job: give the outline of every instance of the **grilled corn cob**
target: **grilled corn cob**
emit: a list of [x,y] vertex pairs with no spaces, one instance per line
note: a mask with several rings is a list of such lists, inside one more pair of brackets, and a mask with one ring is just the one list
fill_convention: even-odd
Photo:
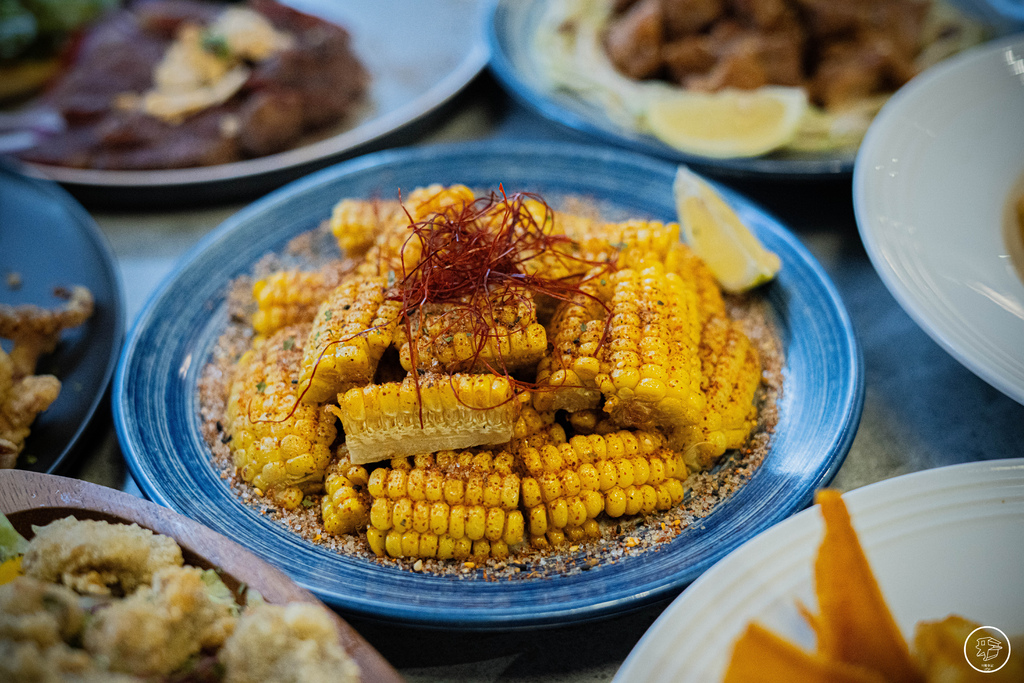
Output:
[[456,304],[425,304],[411,318],[409,331],[402,326],[396,328],[395,341],[403,368],[410,371],[413,366],[413,349],[418,370],[441,372],[490,372],[505,374],[512,370],[534,364],[546,353],[547,339],[545,329],[536,322],[536,311],[530,293],[517,287],[492,296],[490,301],[479,304],[468,302]]
[[334,206],[329,225],[344,255],[351,257],[365,253],[382,234],[400,231],[408,218],[398,201],[373,201],[354,199],[343,199]]
[[756,414],[755,395],[761,379],[761,365],[757,350],[742,330],[739,323],[725,318],[714,318],[705,326],[700,347],[707,400],[707,408],[699,424],[679,428],[672,438],[673,446],[684,452],[688,466],[697,472],[706,469],[727,450],[742,447],[755,424]]
[[[536,394],[535,405],[538,409],[590,410],[597,407],[603,394],[605,410],[621,425],[642,428],[697,424],[705,404],[699,355],[700,325],[696,292],[674,273],[666,273],[661,265],[655,262],[642,270],[625,269],[580,287],[592,297],[579,296],[561,308],[554,318],[553,353],[538,365],[538,381],[545,389]],[[606,302],[607,312],[599,303]]]
[[697,294],[698,306],[702,326],[715,317],[726,317],[726,311],[721,289],[711,270],[707,266],[689,247],[681,243],[673,246],[665,256],[665,267],[667,271],[678,274],[686,286],[695,290]]
[[308,340],[299,378],[299,390],[304,402],[321,403],[334,397],[338,392],[369,383],[384,351],[391,342],[394,329],[401,307],[399,302],[386,300],[386,281],[382,278],[354,276],[337,287],[320,306]]
[[230,436],[234,463],[243,478],[286,507],[293,508],[301,502],[306,492],[318,490],[323,484],[325,470],[331,458],[330,446],[336,436],[335,417],[320,407],[298,403],[295,386],[309,325],[284,327],[265,340],[260,340],[240,358],[231,384],[225,418],[227,431]]
[[341,418],[352,463],[366,463],[395,457],[508,442],[512,436],[519,405],[508,378],[494,375],[454,375],[422,374],[417,379],[410,376],[402,382],[354,388],[338,396],[339,406],[330,408]]
[[253,316],[253,328],[258,335],[267,336],[284,326],[312,322],[320,302],[331,292],[331,285],[325,273],[318,271],[285,270],[276,272],[255,282],[252,290],[257,309]]
[[554,530],[574,539],[592,537],[595,527],[590,522],[603,512],[611,517],[664,510],[681,502],[684,492],[682,482],[688,474],[682,456],[667,448],[665,439],[657,432],[620,430],[606,435],[577,435],[565,442],[523,447],[517,452],[517,460],[523,471],[521,500],[526,513],[531,540],[535,545],[558,544],[563,541],[561,536],[550,534]]
[[337,458],[329,465],[324,483],[325,493],[321,502],[321,511],[324,528],[328,533],[339,535],[350,533],[364,529],[368,523],[371,500],[366,490],[369,474],[363,466],[351,464],[346,447],[342,445]]
[[375,554],[395,557],[455,559],[506,557],[510,547],[522,542],[524,535],[523,514],[518,508],[520,479],[512,470],[513,458],[508,452],[470,451],[443,451],[433,455],[418,455],[410,462],[408,458],[393,458],[390,467],[376,468],[370,475],[367,488],[373,500],[367,537]]

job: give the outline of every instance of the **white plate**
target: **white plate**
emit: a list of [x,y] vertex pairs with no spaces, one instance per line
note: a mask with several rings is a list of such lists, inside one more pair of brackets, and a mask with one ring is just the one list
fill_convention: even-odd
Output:
[[[872,484],[843,495],[855,527],[884,594],[902,630],[909,638],[917,621],[939,619],[954,612],[1012,635],[1024,633],[1024,593],[1021,589],[1021,568],[1024,564],[1024,459],[1007,459],[963,464],[919,472]],[[824,528],[816,506],[789,518],[740,547],[709,570],[672,603],[638,643],[615,676],[614,682],[713,683],[722,679],[735,641],[753,619],[809,649],[814,645],[813,635],[797,612],[797,600],[816,610],[811,571]]]
[[1024,403],[1024,284],[1020,260],[1015,264],[1011,254],[1024,248],[1006,229],[1007,209],[1013,190],[1024,193],[1024,61],[1024,34],[988,43],[941,64],[913,79],[887,103],[875,120],[861,146],[855,165],[853,188],[856,219],[867,251],[882,280],[907,312],[939,344],[981,378],[1019,402]]

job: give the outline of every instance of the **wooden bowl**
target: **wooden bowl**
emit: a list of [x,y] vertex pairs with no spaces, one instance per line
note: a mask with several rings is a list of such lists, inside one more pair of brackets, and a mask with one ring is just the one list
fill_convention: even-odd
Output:
[[400,682],[403,678],[350,626],[309,592],[295,583],[282,572],[233,541],[175,512],[124,492],[70,478],[18,470],[0,470],[0,510],[26,539],[33,536],[32,526],[45,524],[70,515],[80,519],[104,520],[109,522],[132,523],[175,539],[182,549],[186,564],[203,568],[216,568],[227,586],[237,593],[242,584],[256,590],[270,603],[306,602],[320,605],[330,613],[337,623],[340,641],[348,654],[359,664],[362,681]]

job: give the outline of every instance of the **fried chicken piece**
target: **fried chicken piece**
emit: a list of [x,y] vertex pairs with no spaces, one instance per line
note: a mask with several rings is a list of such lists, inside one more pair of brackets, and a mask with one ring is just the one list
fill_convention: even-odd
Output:
[[62,288],[55,290],[55,295],[68,301],[62,308],[48,309],[33,305],[13,306],[0,303],[0,336],[14,341],[15,345],[10,355],[14,363],[15,377],[21,377],[33,373],[39,356],[53,351],[63,330],[80,325],[91,316],[94,309],[94,298],[86,287],[75,286],[70,291]]
[[661,10],[664,21],[665,35],[670,39],[692,35],[708,27],[725,13],[726,5],[725,0],[661,0]]
[[712,92],[726,88],[755,89],[770,84],[792,86],[800,85],[803,81],[802,48],[802,36],[796,31],[789,30],[769,33],[747,30],[737,32],[730,27],[722,30],[731,34],[726,40],[713,34],[710,41],[717,56],[716,64],[705,75],[692,75],[684,77],[682,82],[686,87],[694,90]]
[[67,517],[35,529],[35,534],[23,559],[23,569],[27,575],[44,581],[61,582],[78,592],[105,595],[115,588],[126,594],[151,581],[158,570],[171,566],[183,565],[182,551],[173,538],[156,534],[135,524],[111,524],[105,521],[83,520]]
[[730,4],[737,19],[748,27],[766,30],[774,30],[798,25],[799,20],[792,4],[786,0],[731,0]]
[[234,633],[220,650],[219,659],[226,669],[225,683],[255,683],[266,681],[282,683],[354,683],[359,680],[359,669],[355,662],[349,658],[340,644],[337,628],[329,615],[321,607],[303,603],[292,603],[286,606],[264,605],[245,611],[239,620]]
[[62,384],[57,378],[49,375],[28,375],[16,379],[14,360],[0,347],[0,469],[13,467],[26,439],[30,432],[30,426],[38,414],[47,409],[58,396]]
[[84,625],[85,615],[78,602],[78,596],[66,587],[25,576],[20,576],[0,587],[0,641],[30,641],[43,648],[69,640],[78,634]]
[[911,59],[907,59],[896,47],[888,37],[882,34],[874,34],[858,40],[832,43],[824,50],[818,67],[810,83],[810,92],[813,99],[829,109],[838,109],[876,93],[891,91],[896,89],[915,75],[916,70]]
[[663,20],[661,0],[641,0],[609,25],[605,39],[607,52],[615,68],[626,76],[636,79],[652,77],[662,65],[661,47],[663,39]]
[[236,618],[233,614],[231,605],[213,600],[202,578],[202,570],[198,568],[168,566],[153,574],[152,586],[144,586],[128,597],[98,611],[85,628],[82,641],[88,652],[107,661],[111,670],[141,676],[166,675],[178,669],[191,657],[206,648],[214,648],[223,644],[234,628]]

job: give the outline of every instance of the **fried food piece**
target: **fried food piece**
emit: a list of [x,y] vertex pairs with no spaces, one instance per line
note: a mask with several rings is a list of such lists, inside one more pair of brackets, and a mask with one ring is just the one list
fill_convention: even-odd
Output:
[[14,306],[0,303],[0,336],[14,341],[15,345],[10,355],[14,365],[16,378],[33,373],[39,356],[53,351],[63,330],[80,325],[91,316],[94,309],[94,298],[86,287],[76,286],[69,290],[57,289],[54,294],[68,302],[59,309],[45,309],[34,305]]
[[31,425],[37,415],[48,408],[59,395],[61,384],[57,378],[51,375],[26,375],[15,378],[15,361],[0,347],[0,469],[14,467],[17,456],[23,449],[25,440],[29,435]]
[[85,614],[78,602],[78,596],[67,587],[26,576],[20,576],[0,587],[0,643],[7,641],[30,641],[43,648],[69,640],[80,632],[85,622]]
[[899,628],[890,611],[858,538],[845,505],[838,490],[822,490],[815,496],[825,521],[825,534],[818,552],[814,574],[819,613],[811,622],[817,635],[819,652],[833,660],[884,672],[887,680],[893,683],[906,682],[910,683],[924,681]]
[[95,661],[84,651],[60,642],[48,647],[41,647],[33,641],[16,641],[0,639],[0,680],[10,683],[37,683],[41,682],[80,683],[142,683],[142,679],[109,671],[98,667]]
[[162,568],[183,565],[182,550],[172,538],[156,534],[135,524],[115,524],[94,520],[77,520],[73,517],[67,517],[37,528],[23,559],[23,569],[26,575],[44,581],[61,583],[81,593],[108,595],[115,589],[127,594],[150,582],[155,573]]
[[760,683],[771,682],[802,683],[886,683],[886,678],[873,671],[835,661],[821,654],[807,652],[760,625],[751,623],[735,645],[731,660],[723,683]]
[[662,63],[661,48],[664,29],[664,19],[660,0],[641,0],[629,8],[625,13],[608,27],[605,41],[608,54],[616,69],[630,78],[643,79],[654,75]]
[[[964,644],[971,633],[983,625],[957,615],[950,615],[943,619],[918,623],[915,629],[913,644],[914,653],[928,681],[947,683],[968,683],[982,679],[996,683],[1010,683],[1024,680],[1024,657],[1017,643],[1012,644],[1009,660],[997,671],[987,672],[980,676],[968,663],[964,655]],[[981,632],[975,637],[984,637],[985,633]],[[1002,663],[1002,658],[994,661]]]
[[202,569],[172,566],[161,569],[153,575],[152,586],[143,586],[131,595],[96,612],[85,628],[82,641],[88,652],[107,661],[111,670],[142,676],[166,675],[181,667],[189,658],[205,648],[219,647],[234,630],[235,619],[231,605],[213,600],[202,579]]
[[264,605],[246,610],[238,622],[235,631],[220,651],[219,660],[226,668],[225,683],[260,683],[273,680],[278,683],[356,683],[359,679],[359,666],[345,653],[339,642],[338,631],[330,616],[322,609],[312,604],[293,603],[286,606]]

